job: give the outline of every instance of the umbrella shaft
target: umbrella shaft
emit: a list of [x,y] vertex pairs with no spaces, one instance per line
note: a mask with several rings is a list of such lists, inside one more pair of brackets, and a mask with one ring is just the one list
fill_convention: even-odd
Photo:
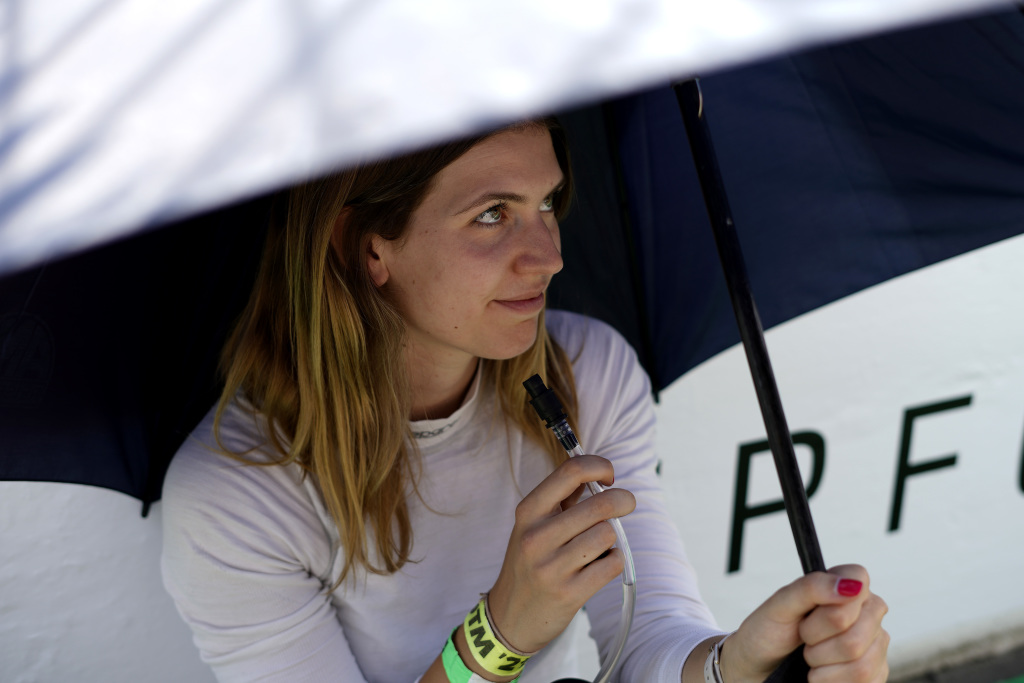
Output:
[[696,79],[674,85],[687,133],[741,336],[747,357],[781,486],[785,505],[804,572],[824,571],[825,567],[810,511],[806,494],[767,350],[760,320],[754,301],[723,183],[703,110],[703,101]]

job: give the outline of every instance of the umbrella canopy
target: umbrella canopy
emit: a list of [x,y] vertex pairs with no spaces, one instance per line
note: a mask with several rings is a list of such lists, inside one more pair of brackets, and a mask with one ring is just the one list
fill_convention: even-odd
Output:
[[[810,50],[702,78],[706,112],[765,328],[770,327],[891,278],[1020,233],[1024,223],[1024,12],[1014,10]],[[739,340],[714,245],[683,124],[673,91],[664,86],[566,115],[581,195],[565,230],[566,270],[553,284],[552,302],[603,318],[624,332],[641,354],[656,390]],[[608,245],[637,254],[637,274],[608,272]],[[645,315],[637,315],[631,301],[646,302]]]
[[[1020,83],[1021,14],[1005,13],[791,57],[713,76],[705,81],[713,127],[741,229],[752,234],[755,250],[772,256],[752,268],[756,287],[779,288],[786,297],[761,297],[768,325],[907,270],[1020,231],[1020,122]],[[218,393],[213,371],[218,346],[250,287],[267,200],[261,198],[83,256],[22,271],[3,280],[0,324],[1,478],[68,481],[111,487],[149,502],[158,499],[165,463]],[[576,153],[582,201],[564,229],[567,273],[558,279],[566,286],[580,283],[596,297],[584,299],[570,290],[552,291],[552,302],[605,317],[602,305],[618,296],[619,325],[641,350],[657,385],[664,386],[679,373],[736,340],[725,300],[675,106],[669,90],[660,88],[564,116]],[[66,178],[59,173],[41,178],[27,195],[20,184],[7,194],[8,220],[0,233],[21,266],[31,258],[20,247],[24,225],[62,249],[70,246],[54,236],[66,223],[82,225],[82,244],[97,238],[88,225],[124,228],[123,211],[144,176],[122,176],[126,189],[73,218],[33,223],[29,207],[42,203],[44,184],[64,185]],[[614,240],[635,245],[639,266],[631,275],[629,261],[608,262]],[[910,238],[928,230],[952,241],[941,250]],[[938,48],[952,40],[976,61],[962,64]],[[856,264],[856,276],[821,259],[822,252]],[[884,255],[881,261],[851,251],[866,236],[870,251]],[[637,300],[650,303],[649,324],[634,318]],[[1005,218],[967,221],[992,206]],[[892,245],[914,257],[895,264]],[[57,190],[53,211],[71,207]],[[596,237],[593,228],[602,224],[613,237]],[[923,154],[938,166],[912,163]],[[932,219],[930,223],[914,219],[915,210]],[[621,217],[636,230],[624,233]],[[882,106],[895,91],[897,103]],[[800,273],[796,283],[782,275]],[[790,239],[783,228],[797,226]]]
[[514,119],[803,46],[1006,3],[989,0],[809,0],[732,0],[725,2],[622,0],[552,3],[536,0],[414,2],[410,0],[190,0],[157,6],[145,0],[44,0],[7,7],[0,89],[4,104],[0,125],[0,274],[158,224],[258,194],[369,155],[391,153]]

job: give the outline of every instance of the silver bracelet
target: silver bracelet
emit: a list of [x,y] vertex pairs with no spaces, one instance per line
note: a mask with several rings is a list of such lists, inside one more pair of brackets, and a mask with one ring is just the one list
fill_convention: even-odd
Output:
[[489,608],[489,592],[487,593],[482,593],[480,597],[484,599],[485,615],[492,632],[499,642],[508,650],[514,654],[528,658],[537,655],[541,651],[528,652],[524,652],[516,648],[509,644],[498,630]]
[[722,649],[724,643],[731,634],[728,635],[715,643],[709,650],[704,666],[704,673],[705,683],[724,683],[720,666]]

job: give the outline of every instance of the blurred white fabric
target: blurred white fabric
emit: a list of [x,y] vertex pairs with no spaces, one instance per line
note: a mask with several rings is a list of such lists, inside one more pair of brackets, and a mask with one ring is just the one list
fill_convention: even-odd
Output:
[[546,0],[432,0],[180,0],[169,4],[138,0],[36,0],[30,3],[8,3],[1,38],[0,102],[0,274],[94,245],[145,227],[251,196],[369,155],[390,153],[523,117],[806,46],[1006,4],[989,0],[600,0],[553,2]]

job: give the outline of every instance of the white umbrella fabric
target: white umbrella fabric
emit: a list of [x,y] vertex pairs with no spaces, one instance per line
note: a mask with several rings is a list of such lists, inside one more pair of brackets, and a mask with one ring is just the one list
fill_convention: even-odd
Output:
[[164,4],[141,0],[38,0],[8,4],[1,53],[0,89],[0,275],[105,242],[157,224],[254,195],[368,156],[391,153],[499,123],[818,43],[999,6],[994,0],[745,0],[710,2],[660,0],[595,0],[553,3],[543,0],[468,1],[358,0],[189,0]]

